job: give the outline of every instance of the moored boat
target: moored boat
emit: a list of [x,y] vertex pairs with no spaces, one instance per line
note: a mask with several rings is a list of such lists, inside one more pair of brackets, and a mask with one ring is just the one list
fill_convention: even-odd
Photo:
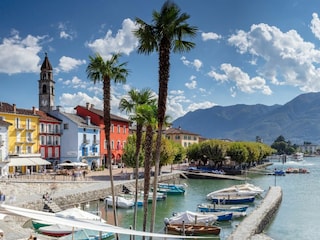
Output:
[[172,224],[183,224],[181,223],[188,224],[204,224],[209,223],[207,224],[212,225],[218,218],[216,215],[212,214],[205,214],[196,212],[186,211],[185,212],[175,213],[172,217],[168,218],[165,218],[164,221],[165,225]]
[[[127,199],[123,197],[119,196],[115,196],[116,206],[116,207],[121,208],[130,208],[134,206],[135,204],[134,200],[132,199]],[[113,206],[113,200],[112,196],[109,196],[104,199],[105,206]]]
[[59,224],[52,224],[54,225],[46,226],[38,228],[37,232],[44,235],[54,237],[62,237],[73,233],[79,230],[79,229],[73,227],[61,225]]
[[207,203],[203,203],[198,205],[198,208],[200,212],[219,212],[223,211],[234,212],[245,212],[248,208],[250,206],[246,205],[227,205],[215,204]]
[[291,157],[293,161],[303,161],[304,159],[304,154],[301,152],[297,152],[293,154],[292,155]]
[[255,196],[228,196],[226,197],[215,197],[211,199],[212,201],[212,203],[221,204],[239,204],[250,203],[254,202],[255,198]]
[[310,171],[308,169],[304,168],[287,168],[285,172],[288,174],[293,173],[298,174],[296,173],[301,174],[310,173]]
[[170,224],[165,226],[165,232],[169,234],[176,234],[190,236],[213,235],[219,235],[221,230],[221,228],[216,226],[197,225],[195,224]]
[[213,198],[227,196],[255,196],[263,193],[265,191],[259,187],[252,184],[246,183],[244,184],[234,185],[230,187],[225,188],[211,192],[212,193],[207,194],[206,198],[209,200],[210,200]]
[[186,190],[186,185],[184,184],[169,184],[159,183],[157,188],[157,192],[164,193],[166,193],[168,195],[175,195],[184,194]]

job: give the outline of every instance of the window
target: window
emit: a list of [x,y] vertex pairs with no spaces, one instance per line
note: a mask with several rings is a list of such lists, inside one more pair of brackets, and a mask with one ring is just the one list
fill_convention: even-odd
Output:
[[121,145],[120,141],[117,141],[117,150],[120,150],[121,149]]
[[83,134],[83,143],[87,143],[87,135],[85,134]]
[[21,147],[19,146],[15,146],[15,151],[17,154],[21,154]]
[[52,148],[48,148],[48,158],[52,158]]
[[40,143],[41,145],[45,145],[46,144],[45,140],[45,136],[41,136],[40,139]]
[[124,124],[123,129],[123,134],[126,134],[126,126]]
[[104,144],[104,149],[107,149],[107,141],[105,139]]
[[64,126],[64,129],[69,129],[69,125],[70,124],[66,123],[62,126]]
[[55,126],[55,134],[59,134],[60,130],[59,132],[59,125],[57,123]]
[[113,151],[114,147],[114,141],[112,139],[111,144],[111,148]]
[[26,151],[29,155],[30,154],[32,153],[32,147],[31,146],[27,146]]
[[27,137],[27,142],[32,142],[32,133],[28,132],[26,133]]
[[[44,84],[42,87],[42,92],[43,94],[47,94],[47,86]],[[44,79],[46,79],[46,77],[44,74]]]
[[175,139],[178,140],[180,140],[180,135],[175,135]]
[[93,144],[98,144],[97,141],[97,135],[93,135]]
[[45,125],[46,124],[42,123],[40,125],[40,133],[45,133]]
[[117,125],[117,133],[120,133],[120,125]]
[[82,147],[82,156],[88,156],[88,151],[87,147]]
[[111,131],[113,134],[114,130],[114,124],[111,124]]
[[26,129],[31,129],[31,119],[26,119]]
[[53,133],[53,129],[52,124],[48,124],[48,133]]
[[20,128],[20,120],[21,119],[17,118],[15,120],[15,126],[16,128]]
[[53,145],[53,136],[48,136],[47,146],[48,145]]

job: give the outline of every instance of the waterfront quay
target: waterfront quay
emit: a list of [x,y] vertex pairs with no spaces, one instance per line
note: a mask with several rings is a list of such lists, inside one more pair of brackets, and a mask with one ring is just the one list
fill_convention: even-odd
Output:
[[[109,169],[99,172],[92,172],[88,174],[85,179],[65,179],[62,181],[57,178],[52,179],[52,176],[47,176],[48,180],[40,179],[40,176],[33,176],[33,178],[19,177],[15,179],[5,180],[0,183],[0,189],[6,196],[6,204],[38,210],[42,210],[44,205],[42,197],[44,193],[48,192],[51,196],[56,204],[62,209],[73,207],[78,205],[78,204],[105,198],[107,195],[111,195],[109,176]],[[0,221],[0,227],[4,232],[7,240],[17,240],[17,235],[11,237],[12,233],[21,233],[25,238],[30,231],[31,234],[33,230],[20,227],[28,220],[22,217],[13,216],[9,216]],[[134,187],[135,181],[132,177],[132,170],[115,169],[113,173],[115,181],[115,187],[116,193],[121,193],[123,185]],[[162,173],[158,182],[179,182],[181,172],[179,169]],[[263,225],[259,225],[254,232],[258,233],[267,223],[264,213],[254,216],[254,223],[260,222]],[[271,187],[266,197],[267,202],[263,201],[262,205],[273,206],[270,201],[279,199],[273,190],[270,194]],[[230,239],[248,239],[246,238],[236,238],[245,233],[239,225]],[[273,213],[275,208],[267,208],[266,211]],[[139,187],[143,186],[143,179],[139,179]],[[255,211],[244,219],[249,218]],[[251,225],[255,228],[257,225]],[[267,219],[270,219],[270,214]]]

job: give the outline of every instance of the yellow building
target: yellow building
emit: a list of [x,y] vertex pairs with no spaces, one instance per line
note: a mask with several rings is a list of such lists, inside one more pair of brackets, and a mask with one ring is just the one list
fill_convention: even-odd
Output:
[[184,130],[183,131],[180,127],[178,128],[170,128],[164,131],[164,133],[167,139],[173,140],[173,141],[178,143],[182,145],[180,146],[187,147],[195,143],[199,143],[199,141],[200,135]]
[[16,171],[23,173],[28,173],[28,171],[32,170],[30,164],[27,164],[28,160],[26,159],[32,157],[37,158],[39,153],[39,138],[38,140],[39,133],[38,131],[39,127],[39,117],[36,113],[34,106],[32,110],[24,109],[17,108],[15,104],[10,105],[9,103],[0,102],[0,118],[5,121],[11,124],[8,129],[8,139],[7,150],[10,162],[9,165],[9,173],[12,173]]

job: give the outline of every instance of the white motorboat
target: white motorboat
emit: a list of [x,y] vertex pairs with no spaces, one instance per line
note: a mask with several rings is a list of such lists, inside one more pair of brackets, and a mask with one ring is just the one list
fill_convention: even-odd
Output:
[[221,189],[216,191],[210,192],[212,193],[207,194],[206,198],[209,200],[210,200],[213,198],[227,196],[256,196],[264,192],[264,190],[259,187],[252,184],[246,183],[244,184],[236,185],[226,188]]
[[[116,207],[121,208],[130,208],[134,206],[135,204],[134,200],[132,199],[127,199],[123,197],[119,196],[115,196],[116,206]],[[108,206],[113,206],[113,201],[112,196],[109,196],[104,199],[104,203]]]

